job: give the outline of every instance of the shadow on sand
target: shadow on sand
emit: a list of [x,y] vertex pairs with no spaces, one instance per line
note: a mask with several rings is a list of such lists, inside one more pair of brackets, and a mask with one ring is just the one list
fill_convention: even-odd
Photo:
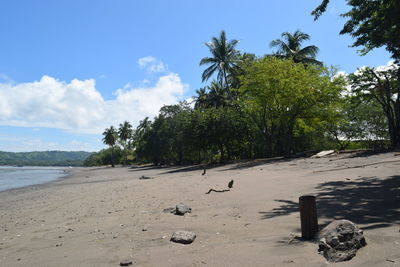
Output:
[[[385,227],[400,223],[400,176],[396,175],[383,179],[379,179],[375,177],[366,177],[357,179],[350,181],[340,181],[321,183],[316,188],[317,207],[318,217],[321,219],[348,219],[359,225],[364,229],[371,229]],[[298,203],[290,200],[274,200],[280,204],[280,206],[270,211],[264,212],[260,212],[262,219],[267,219],[299,212]]]
[[298,158],[280,157],[274,157],[276,158],[257,159],[238,162],[234,165],[229,168],[222,170],[223,171],[228,171],[232,170],[245,169],[259,166],[264,165],[273,164],[281,162],[288,162]]

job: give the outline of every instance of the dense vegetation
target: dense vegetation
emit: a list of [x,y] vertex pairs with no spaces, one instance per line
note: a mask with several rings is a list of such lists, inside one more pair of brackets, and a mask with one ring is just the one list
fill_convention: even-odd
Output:
[[[110,147],[92,155],[86,160],[85,165],[121,164],[136,163],[171,164],[196,163],[278,156],[291,156],[301,151],[328,149],[371,148],[400,148],[400,41],[399,1],[385,0],[348,1],[351,10],[342,16],[349,18],[340,34],[350,34],[357,39],[352,46],[361,46],[364,54],[376,47],[384,46],[391,54],[394,62],[385,68],[374,68],[364,67],[349,75],[340,75],[317,59],[318,47],[313,45],[303,47],[302,43],[309,40],[310,36],[299,31],[292,33],[284,32],[279,39],[271,41],[270,46],[277,49],[272,55],[258,56],[236,50],[238,40],[228,40],[224,31],[206,43],[211,55],[200,60],[200,65],[206,67],[202,74],[203,82],[210,81],[208,85],[197,90],[192,103],[182,102],[175,105],[164,106],[153,120],[145,117],[134,130],[129,122],[122,122],[117,130],[112,126],[104,131],[103,142]],[[330,0],[324,0],[313,13],[317,19],[325,10]]]
[[11,152],[0,152],[0,165],[26,166],[82,166],[87,157],[93,153],[80,151],[75,152],[59,151],[53,151],[31,152],[21,152],[17,153]]

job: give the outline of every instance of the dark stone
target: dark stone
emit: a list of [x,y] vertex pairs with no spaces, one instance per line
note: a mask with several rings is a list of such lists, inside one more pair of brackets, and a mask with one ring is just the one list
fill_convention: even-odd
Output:
[[355,224],[350,221],[346,220],[336,220],[331,223],[322,230],[319,234],[320,239],[318,251],[323,254],[326,259],[331,262],[338,262],[351,260],[356,254],[357,250],[366,245],[365,239],[363,235],[363,231],[358,228]]
[[196,234],[192,232],[186,231],[181,231],[183,230],[174,232],[170,240],[173,242],[184,244],[188,244],[192,243],[195,239],[196,238]]
[[228,184],[228,188],[230,188],[230,190],[233,186],[234,180],[231,180]]
[[187,205],[181,203],[177,205],[176,204],[175,213],[177,215],[183,215],[187,213],[191,213],[191,207]]

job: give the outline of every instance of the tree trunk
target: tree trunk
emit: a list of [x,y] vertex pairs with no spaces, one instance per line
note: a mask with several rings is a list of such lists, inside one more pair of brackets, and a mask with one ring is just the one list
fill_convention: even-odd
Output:
[[112,167],[115,167],[114,162],[114,148],[112,145],[111,150],[111,159]]
[[392,143],[392,147],[395,149],[400,149],[400,60],[398,59],[394,62],[398,65],[397,74],[397,97],[394,106],[394,127],[393,131],[394,131],[393,135],[394,139]]
[[220,162],[223,162],[224,156],[224,148],[223,144],[221,144],[219,145],[220,151]]

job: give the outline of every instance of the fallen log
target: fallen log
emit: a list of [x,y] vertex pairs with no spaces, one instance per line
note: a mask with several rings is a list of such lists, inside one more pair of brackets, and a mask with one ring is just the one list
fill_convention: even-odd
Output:
[[219,192],[217,193],[222,192],[226,192],[231,191],[229,189],[221,190],[216,190],[211,188],[208,192],[204,193],[206,194],[210,194],[212,192]]

